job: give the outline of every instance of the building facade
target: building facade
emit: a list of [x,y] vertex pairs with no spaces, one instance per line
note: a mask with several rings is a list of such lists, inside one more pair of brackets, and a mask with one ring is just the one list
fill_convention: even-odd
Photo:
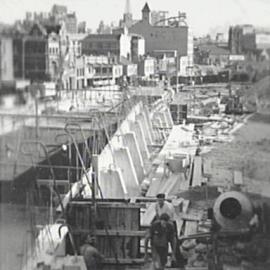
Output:
[[155,58],[151,57],[147,56],[149,57],[142,58],[139,60],[138,65],[138,75],[142,77],[142,78],[149,79],[153,77],[155,75],[156,71],[156,62]]
[[67,7],[62,5],[58,5],[57,4],[53,5],[53,6],[51,10],[51,16],[55,18],[56,21],[62,20],[66,17],[67,13]]
[[131,34],[131,61],[135,63],[137,63],[139,61],[140,57],[145,55],[145,40],[142,36],[135,34]]
[[107,55],[117,56],[119,60],[120,56],[122,56],[128,58],[132,57],[131,56],[131,37],[125,33],[121,34],[91,34],[84,38],[81,43],[82,45],[82,54],[89,55],[102,55],[109,56]]
[[0,82],[9,82],[14,80],[13,60],[13,39],[9,36],[0,36]]
[[[156,51],[163,51],[176,52],[176,57],[175,61],[177,64],[178,73],[180,71],[187,76],[192,73],[193,63],[193,36],[188,26],[185,21],[185,17],[180,13],[178,17],[171,20],[167,19],[165,15],[163,14],[165,17],[160,24],[156,22],[156,25],[152,25],[150,22],[150,9],[147,2],[142,10],[142,19],[138,22],[133,25],[130,29],[130,33],[134,33],[142,36],[145,40],[145,54],[153,57]],[[180,65],[185,63],[186,64],[181,67]]]
[[48,53],[49,69],[50,77],[52,81],[56,81],[58,79],[60,68],[61,61],[60,60],[61,55],[60,48],[60,39],[58,35],[56,33],[52,32],[48,37]]
[[1,74],[3,79],[14,80],[22,80],[27,79],[33,81],[44,81],[49,80],[49,72],[48,41],[46,29],[38,23],[34,24],[29,33],[10,33],[9,37],[1,37]]
[[73,34],[77,33],[77,19],[75,11],[74,13],[70,13],[66,15],[65,20],[66,29],[67,33]]
[[267,31],[257,31],[256,34],[256,45],[257,49],[261,49],[262,50],[270,48],[270,32],[269,30]]
[[25,71],[24,77],[33,81],[45,81],[49,79],[48,51],[48,47],[47,34],[46,30],[39,24],[35,24],[31,30],[28,36],[24,38],[23,42],[24,50],[24,73]]
[[186,56],[188,51],[188,26],[184,25],[178,25],[174,27],[154,26],[150,24],[150,7],[146,4],[142,11],[142,19],[138,22],[133,25],[130,29],[130,33],[134,33],[143,36],[145,40],[145,48],[146,54],[150,54],[154,51],[159,50],[176,50],[179,56]]
[[238,25],[236,26],[230,27],[229,32],[229,48],[231,53],[234,54],[253,54],[256,50],[256,37],[255,28],[251,25]]
[[68,69],[66,71],[63,78],[64,80],[65,89],[75,89],[80,90],[86,88],[98,88],[114,86],[118,83],[120,79],[123,75],[123,66],[115,62],[113,58],[111,58],[104,56],[92,56],[83,55],[76,58],[74,65]]

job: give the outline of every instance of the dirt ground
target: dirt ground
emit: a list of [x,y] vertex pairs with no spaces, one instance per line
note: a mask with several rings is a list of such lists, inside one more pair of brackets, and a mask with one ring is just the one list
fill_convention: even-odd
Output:
[[243,174],[244,184],[248,191],[259,193],[270,194],[270,115],[256,113],[251,117],[249,119],[246,124],[239,129],[234,135],[234,140],[230,143],[225,143],[215,144],[213,150],[203,156],[206,158],[212,160],[213,173],[212,182],[223,182],[224,185],[231,183],[233,178],[233,170],[240,170]]

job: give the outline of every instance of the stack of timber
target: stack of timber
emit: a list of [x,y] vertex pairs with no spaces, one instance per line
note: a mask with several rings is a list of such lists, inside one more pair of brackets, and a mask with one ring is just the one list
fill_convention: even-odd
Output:
[[[95,206],[91,201],[87,201],[73,201],[68,204],[67,213],[67,222],[74,236],[75,245],[78,250],[83,243],[85,236],[89,234],[96,236],[97,249],[105,256],[105,264],[139,264],[143,262],[143,259],[140,259],[140,238],[145,237],[145,232],[140,230],[140,204],[128,204],[124,202],[109,201],[105,202],[98,202]],[[71,251],[71,246],[67,244],[67,251]]]

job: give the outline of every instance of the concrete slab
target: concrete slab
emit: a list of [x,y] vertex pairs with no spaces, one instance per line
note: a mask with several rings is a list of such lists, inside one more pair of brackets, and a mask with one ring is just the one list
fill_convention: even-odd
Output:
[[125,183],[123,180],[123,176],[121,174],[120,170],[114,169],[116,170],[110,169],[108,170],[102,170],[100,171],[100,175],[99,184],[102,191],[102,194],[104,198],[126,198],[128,193],[126,188]]
[[135,169],[136,173],[139,183],[140,183],[143,181],[145,174],[143,159],[139,149],[139,146],[134,132],[131,132],[124,135],[123,136],[123,145],[128,148],[129,148],[131,156]]
[[147,145],[152,145],[153,143],[153,142],[149,129],[150,131],[150,128],[147,121],[146,120],[142,112],[141,114],[137,115],[136,120],[141,123],[142,128],[143,127],[142,131],[144,134],[144,135]]
[[150,154],[148,150],[146,140],[142,128],[143,130],[141,123],[136,121],[137,122],[130,123],[130,127],[131,131],[135,132],[139,147],[143,160],[149,160],[150,156]]
[[147,122],[149,127],[149,131],[151,135],[152,139],[152,141],[154,141],[158,138],[155,138],[153,127],[152,121],[150,115],[150,113],[148,107],[144,107],[143,112],[142,112],[144,115],[145,119]]
[[243,185],[243,175],[241,171],[234,171],[234,176],[233,181],[235,185]]
[[128,148],[126,147],[122,147],[124,148],[117,149],[113,151],[115,153],[113,153],[115,161],[115,165],[120,168],[122,173],[125,185],[127,189],[128,194],[130,197],[139,195],[140,188],[139,187],[139,181],[138,181],[134,165]]

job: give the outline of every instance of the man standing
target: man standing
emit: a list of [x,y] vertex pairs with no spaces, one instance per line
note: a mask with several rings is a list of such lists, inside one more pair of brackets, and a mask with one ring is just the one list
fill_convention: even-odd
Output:
[[149,232],[145,240],[145,261],[148,257],[148,243],[150,239],[151,246],[152,256],[154,268],[156,270],[163,270],[167,262],[168,252],[168,244],[170,243],[172,250],[172,261],[175,261],[176,241],[175,231],[173,225],[169,220],[169,215],[163,212],[157,221],[155,221],[151,224]]
[[98,251],[95,247],[95,238],[88,234],[85,240],[85,244],[81,246],[80,251],[80,253],[84,258],[87,269],[88,270],[98,270],[102,269],[102,263],[104,259],[104,258]]
[[161,194],[157,194],[157,201],[155,207],[156,214],[156,218],[160,218],[160,216],[164,213],[166,213],[169,217],[170,220],[173,221],[175,220],[175,212],[174,208],[172,204],[165,200],[165,194],[163,193],[159,193]]

